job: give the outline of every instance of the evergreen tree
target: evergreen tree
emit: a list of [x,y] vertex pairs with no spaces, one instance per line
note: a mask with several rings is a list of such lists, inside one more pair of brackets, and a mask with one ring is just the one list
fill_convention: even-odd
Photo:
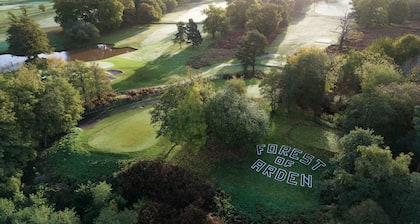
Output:
[[197,46],[201,44],[203,40],[200,32],[198,29],[197,24],[192,20],[194,19],[189,19],[189,21],[187,25],[186,24],[187,33],[187,37],[188,41],[193,47]]
[[177,25],[177,33],[175,34],[175,38],[173,40],[174,43],[179,43],[181,49],[183,43],[185,43],[188,37],[187,34],[186,24],[183,22],[179,22],[175,25]]

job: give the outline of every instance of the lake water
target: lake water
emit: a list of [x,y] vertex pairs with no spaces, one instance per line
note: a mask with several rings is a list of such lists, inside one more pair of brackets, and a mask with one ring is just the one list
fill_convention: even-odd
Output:
[[[66,51],[56,52],[49,54],[43,54],[37,55],[41,58],[46,58],[55,57],[60,58],[65,61],[70,61],[79,60],[88,62],[89,61],[93,61],[100,60],[126,53],[131,52],[137,50],[132,48],[115,48],[111,45],[103,44],[96,45],[83,48]],[[16,56],[9,54],[0,55],[0,72],[14,70],[20,67],[25,61],[28,57],[20,56]]]

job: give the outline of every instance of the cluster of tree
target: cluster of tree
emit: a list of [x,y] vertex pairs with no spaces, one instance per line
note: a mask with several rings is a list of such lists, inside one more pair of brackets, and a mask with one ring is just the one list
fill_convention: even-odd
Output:
[[407,223],[414,222],[420,218],[418,211],[420,208],[417,201],[420,196],[419,173],[409,173],[409,167],[411,155],[407,154],[401,154],[394,158],[388,147],[383,148],[383,138],[373,134],[373,130],[356,128],[340,139],[343,151],[335,157],[334,162],[336,166],[333,172],[325,175],[325,179],[321,191],[321,198],[328,204],[332,205],[339,217],[346,223]]
[[163,94],[159,103],[157,103],[151,113],[152,117],[152,123],[158,125],[159,129],[157,133],[158,136],[167,136],[171,141],[177,145],[182,145],[186,148],[193,149],[198,149],[210,139],[216,139],[220,142],[230,146],[235,147],[257,142],[268,133],[268,115],[254,103],[245,96],[246,89],[243,80],[235,79],[228,81],[226,87],[221,91],[215,94],[214,89],[211,83],[196,79],[192,79],[187,83],[179,84],[171,87]]
[[[386,144],[391,146],[395,154],[408,151],[415,152],[414,164],[418,164],[419,158],[418,149],[414,146],[415,140],[415,128],[413,121],[415,114],[415,106],[420,104],[420,88],[418,67],[414,67],[405,75],[398,64],[384,52],[390,51],[390,47],[378,50],[379,44],[374,44],[366,50],[351,52],[345,55],[330,57],[322,50],[310,48],[301,50],[289,58],[286,67],[281,71],[276,71],[266,76],[262,82],[262,93],[269,99],[273,112],[281,105],[288,109],[297,108],[313,112],[314,116],[322,116],[328,119],[342,129],[348,132],[355,127],[369,128],[384,137]],[[411,34],[397,39],[392,45],[380,45],[398,47],[399,51],[394,51],[395,61],[409,61],[414,52],[418,52],[418,44],[398,44],[409,42],[400,40],[411,40],[415,39]]]
[[191,1],[189,0],[94,0],[90,1],[80,0],[54,0],[54,8],[56,12],[55,22],[59,23],[69,37],[76,41],[85,41],[99,38],[100,34],[105,32],[109,32],[118,28],[123,24],[129,25],[140,24],[147,24],[154,21],[158,21],[164,14],[172,10],[178,6]]
[[194,47],[199,45],[202,43],[203,39],[199,30],[198,29],[197,24],[192,20],[194,19],[189,19],[189,23],[179,22],[177,24],[177,32],[175,35],[174,40],[173,38],[174,43],[178,43],[182,48],[182,44],[186,43],[189,44]]
[[400,24],[410,19],[415,19],[414,16],[420,13],[420,3],[415,0],[352,0],[352,4],[354,9],[354,15],[358,24],[364,27],[374,27],[386,25],[393,23]]
[[229,198],[225,193],[203,179],[179,167],[155,161],[140,161],[125,168],[106,183],[105,181],[94,183],[90,182],[78,184],[62,184],[59,188],[46,186],[40,190],[39,189],[28,195],[18,190],[13,196],[0,198],[0,223],[58,223],[67,224],[90,223],[122,223],[126,224],[147,223],[222,223],[226,222],[233,223],[239,223],[240,218],[231,203]]
[[229,20],[230,24],[236,26],[240,27],[244,27],[248,30],[257,30],[262,33],[267,37],[278,29],[280,25],[287,25],[289,21],[291,13],[295,10],[295,2],[299,1],[279,0],[268,1],[252,0],[233,0],[228,6],[226,10],[226,14]]
[[25,66],[16,71],[0,74],[0,123],[1,135],[0,152],[1,156],[0,161],[1,166],[0,179],[2,194],[14,189],[15,183],[19,181],[21,171],[29,161],[35,159],[39,148],[46,148],[58,137],[72,129],[81,118],[81,113],[102,98],[100,97],[111,90],[110,83],[104,71],[96,65],[89,66],[81,62],[66,63],[53,63],[43,70],[39,70],[32,65]]

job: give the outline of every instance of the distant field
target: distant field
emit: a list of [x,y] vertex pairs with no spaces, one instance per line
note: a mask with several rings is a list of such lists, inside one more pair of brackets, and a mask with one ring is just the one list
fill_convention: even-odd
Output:
[[[18,0],[14,1],[10,0],[6,1],[7,0],[0,0],[0,52],[4,52],[7,51],[8,46],[5,40],[7,37],[6,33],[9,23],[9,19],[8,12],[11,12],[18,16],[21,15],[20,6],[25,6],[28,10],[28,15],[33,19],[39,23],[42,28],[47,28],[59,26],[54,21],[53,17],[55,16],[55,12],[53,8],[53,4],[51,0],[39,0],[35,1],[29,0]],[[38,7],[42,4],[46,7],[45,13],[40,11]]]

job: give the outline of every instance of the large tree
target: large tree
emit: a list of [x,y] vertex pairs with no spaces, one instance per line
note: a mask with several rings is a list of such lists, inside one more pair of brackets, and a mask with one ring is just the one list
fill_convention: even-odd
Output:
[[210,4],[208,8],[203,10],[203,13],[207,16],[205,20],[203,22],[203,28],[204,32],[208,32],[208,33],[212,34],[212,37],[215,38],[216,32],[220,32],[221,34],[225,34],[228,30],[228,25],[229,27],[228,20],[226,15],[226,11],[224,8],[218,7],[212,4]]
[[223,143],[235,147],[258,142],[268,133],[269,123],[269,118],[265,111],[259,108],[258,105],[246,98],[245,95],[237,93],[235,88],[227,88],[220,92],[208,102],[205,109],[207,124],[209,133]]
[[112,90],[110,82],[107,75],[104,70],[100,68],[97,64],[88,65],[80,61],[75,61],[67,64],[61,71],[63,74],[69,81],[79,92],[84,104],[85,108],[90,109],[101,103],[101,100],[104,95],[108,93]]
[[247,19],[246,13],[249,8],[253,5],[257,5],[260,4],[260,0],[235,0],[230,4],[229,4],[226,10],[227,10],[227,17],[229,18],[229,22],[234,25],[240,26],[241,27],[245,27]]
[[393,113],[395,112],[389,103],[389,97],[375,89],[368,89],[359,94],[355,95],[350,99],[350,103],[343,113],[343,117],[341,123],[346,130],[351,130],[355,127],[370,128],[379,131],[383,130],[387,125],[390,120]]
[[77,123],[81,118],[81,114],[83,111],[82,101],[78,92],[64,77],[49,77],[44,82],[44,86],[42,95],[40,98],[36,108],[37,118],[37,127],[41,133],[42,141],[45,148],[48,146],[48,139],[53,138],[61,134],[69,132]]
[[285,76],[282,85],[284,92],[284,100],[288,108],[292,105],[296,105],[301,107],[304,109],[311,109],[315,116],[320,115],[322,102],[324,96],[326,80],[325,74],[328,68],[328,58],[325,52],[319,49],[313,48],[307,48],[299,51],[294,55],[288,58],[288,62],[283,71]]
[[24,12],[22,16],[16,17],[13,13],[9,13],[10,26],[7,31],[7,41],[9,45],[9,52],[14,55],[27,56],[31,59],[37,58],[38,54],[44,53],[48,53],[52,51],[49,41],[44,31],[42,31],[39,25],[34,21]]
[[118,0],[93,0],[89,1],[79,0],[54,0],[54,9],[56,10],[56,14],[55,21],[61,25],[65,30],[70,29],[75,23],[92,24],[102,32],[108,32],[115,29],[119,27],[122,22],[123,16],[124,5]]
[[200,80],[191,79],[186,83],[179,83],[170,87],[161,97],[159,101],[151,112],[151,123],[158,126],[157,137],[162,136],[166,136],[176,145],[183,145],[190,148],[198,148],[206,142],[207,136],[207,125],[204,118],[204,106],[211,97],[213,93],[211,84]]
[[246,12],[247,17],[246,28],[249,30],[257,30],[263,34],[267,37],[269,36],[278,29],[280,24],[282,20],[282,16],[283,8],[278,4],[270,3],[261,5],[252,5]]
[[351,131],[340,139],[340,144],[343,150],[338,156],[338,164],[340,168],[344,170],[348,173],[355,173],[355,168],[354,163],[356,158],[360,156],[360,152],[356,149],[360,146],[365,146],[376,145],[381,146],[383,143],[383,136],[374,135],[374,131],[370,129],[365,129],[357,127]]
[[325,181],[321,191],[322,198],[330,204],[335,204],[338,213],[342,215],[349,207],[353,207],[366,200],[372,200],[377,202],[379,207],[384,209],[385,213],[389,215],[393,222],[399,221],[408,222],[418,219],[416,198],[419,197],[419,192],[420,188],[416,185],[415,176],[411,175],[408,168],[411,158],[409,154],[401,154],[394,158],[389,148],[383,148],[377,145],[372,145],[368,146],[358,146],[357,150],[358,154],[354,160],[354,173],[349,173],[339,167],[329,179]]
[[389,20],[388,19],[389,15],[388,14],[388,9],[390,1],[388,0],[353,0],[353,6],[355,11],[356,19],[357,23],[362,26],[367,28],[387,25]]
[[252,73],[254,76],[255,72],[255,68],[258,55],[259,56],[263,54],[264,50],[267,45],[267,41],[264,35],[257,31],[258,30],[252,30],[254,31],[249,31],[246,35],[241,38],[239,45],[235,54],[236,56],[240,61],[245,73],[247,72],[247,69],[250,65],[252,68]]
[[197,25],[193,20],[194,19],[189,19],[189,21],[186,25],[187,33],[187,39],[189,42],[193,47],[200,45],[202,43],[203,39]]
[[391,23],[401,24],[402,23],[410,18],[410,9],[409,4],[407,0],[392,0],[390,4],[389,5],[388,11],[389,21]]

